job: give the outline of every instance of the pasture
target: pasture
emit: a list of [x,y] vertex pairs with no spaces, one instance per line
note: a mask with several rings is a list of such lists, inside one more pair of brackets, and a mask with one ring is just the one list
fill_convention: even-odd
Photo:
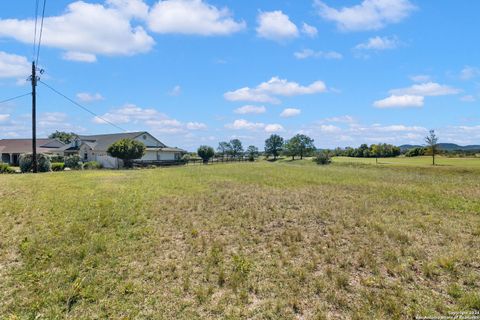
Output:
[[[390,319],[403,319],[415,316],[447,315],[452,311],[480,310],[480,173],[479,158],[448,165],[451,159],[441,159],[440,166],[434,168],[425,163],[386,165],[350,164],[338,157],[331,166],[316,166],[311,161],[246,163],[145,170],[64,172],[36,175],[0,175],[0,318],[13,319]],[[381,159],[381,163],[407,161],[400,159]]]

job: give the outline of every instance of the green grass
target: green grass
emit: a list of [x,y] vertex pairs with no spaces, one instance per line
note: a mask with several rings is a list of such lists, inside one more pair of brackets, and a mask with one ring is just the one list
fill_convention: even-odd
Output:
[[[421,157],[413,157],[379,158],[377,163],[380,165],[385,165],[390,166],[394,165],[422,167],[427,167],[432,165],[432,156],[423,156]],[[480,158],[471,157],[461,158],[452,158],[440,156],[436,156],[436,165],[442,167],[449,167],[480,168]],[[372,164],[376,164],[375,158],[359,158],[339,157],[334,158],[334,162],[341,163],[349,163]]]
[[396,166],[340,163],[343,159],[337,159],[331,166],[315,166],[311,161],[246,163],[147,170],[63,172],[37,175],[0,175],[0,318],[13,319],[309,319],[403,319],[419,315],[445,315],[450,311],[480,309],[480,171],[473,166]]

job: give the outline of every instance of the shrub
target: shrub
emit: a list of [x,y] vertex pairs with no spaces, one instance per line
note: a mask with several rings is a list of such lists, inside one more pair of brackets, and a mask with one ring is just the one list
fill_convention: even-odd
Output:
[[[20,157],[19,161],[20,169],[22,173],[31,172],[33,168],[33,155],[31,154],[22,154]],[[49,172],[51,169],[51,164],[50,159],[47,155],[40,153],[38,154],[37,155],[37,166],[38,172]]]
[[142,158],[145,154],[146,150],[146,146],[141,142],[135,140],[129,139],[122,139],[109,146],[107,153],[111,156],[123,160],[125,167],[130,168],[133,166],[133,160]]
[[15,173],[15,170],[12,168],[7,164],[0,163],[0,174],[10,174]]
[[52,163],[51,167],[52,171],[56,172],[61,171],[63,171],[65,166],[66,165],[62,162],[56,162]]
[[82,163],[80,157],[77,155],[73,155],[65,158],[65,167],[74,170],[78,170],[82,169]]
[[313,161],[319,165],[327,165],[331,163],[331,158],[328,152],[319,152],[317,154],[313,160]]
[[51,160],[52,164],[55,163],[63,163],[65,159],[65,157],[61,155],[51,155],[50,158],[50,162]]
[[102,167],[102,166],[99,162],[93,161],[84,163],[83,169],[90,170],[101,169]]

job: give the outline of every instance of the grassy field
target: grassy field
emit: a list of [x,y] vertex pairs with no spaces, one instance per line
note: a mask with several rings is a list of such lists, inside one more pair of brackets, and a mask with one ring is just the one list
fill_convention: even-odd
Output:
[[0,318],[13,319],[378,319],[404,319],[419,315],[445,315],[454,310],[480,310],[480,170],[471,165],[429,167],[346,164],[344,159],[335,159],[335,163],[326,167],[314,166],[311,161],[270,163],[265,162],[126,171],[92,171],[0,176]]
[[[432,164],[432,156],[423,156],[421,157],[410,157],[382,158],[378,159],[378,164],[386,166],[405,166],[426,167],[430,167]],[[442,167],[453,167],[476,168],[480,169],[480,158],[471,157],[467,158],[451,158],[439,156],[436,159],[436,165]],[[334,158],[334,162],[341,163],[348,163],[371,164],[376,164],[375,158],[357,158],[339,157]]]

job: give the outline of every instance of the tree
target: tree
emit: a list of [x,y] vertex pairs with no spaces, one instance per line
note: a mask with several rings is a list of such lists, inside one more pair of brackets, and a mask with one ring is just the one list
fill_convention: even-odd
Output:
[[48,138],[51,139],[56,139],[66,144],[67,144],[71,143],[76,134],[72,133],[69,133],[61,131],[55,131],[55,132],[49,135]]
[[371,148],[371,153],[374,157],[375,156],[376,163],[378,166],[378,159],[381,154],[381,145],[371,145],[370,150]]
[[296,151],[296,155],[299,155],[301,160],[305,156],[309,155],[310,154],[316,149],[314,145],[314,140],[311,138],[303,134],[297,134],[289,141],[292,141],[295,146]]
[[238,139],[234,139],[230,141],[231,151],[231,155],[234,157],[236,157],[242,154],[244,151],[241,141]]
[[256,146],[250,145],[247,149],[246,153],[247,153],[249,161],[254,161],[257,156],[258,156],[259,152],[258,148]]
[[218,153],[222,155],[223,159],[225,156],[226,155],[231,154],[232,147],[230,143],[223,141],[224,142],[220,142],[218,147],[217,149]]
[[439,138],[436,135],[434,130],[430,130],[429,134],[426,138],[425,136],[425,141],[427,144],[428,149],[432,156],[432,165],[435,165],[435,156],[438,151],[438,142]]
[[209,146],[203,145],[198,148],[197,153],[200,158],[202,158],[204,164],[207,164],[210,158],[211,158],[214,156],[215,152],[213,148]]
[[141,142],[135,140],[129,139],[122,139],[109,146],[107,152],[110,156],[121,159],[123,160],[126,167],[132,167],[132,160],[142,158],[145,154],[146,146]]
[[284,139],[278,135],[274,134],[272,134],[265,142],[265,153],[268,155],[272,155],[274,158],[275,161],[276,159],[282,150],[284,142]]
[[284,155],[288,157],[292,157],[292,160],[295,160],[295,155],[296,157],[299,153],[298,152],[298,145],[294,140],[293,138],[289,140],[288,140],[284,143],[283,150],[283,155]]

